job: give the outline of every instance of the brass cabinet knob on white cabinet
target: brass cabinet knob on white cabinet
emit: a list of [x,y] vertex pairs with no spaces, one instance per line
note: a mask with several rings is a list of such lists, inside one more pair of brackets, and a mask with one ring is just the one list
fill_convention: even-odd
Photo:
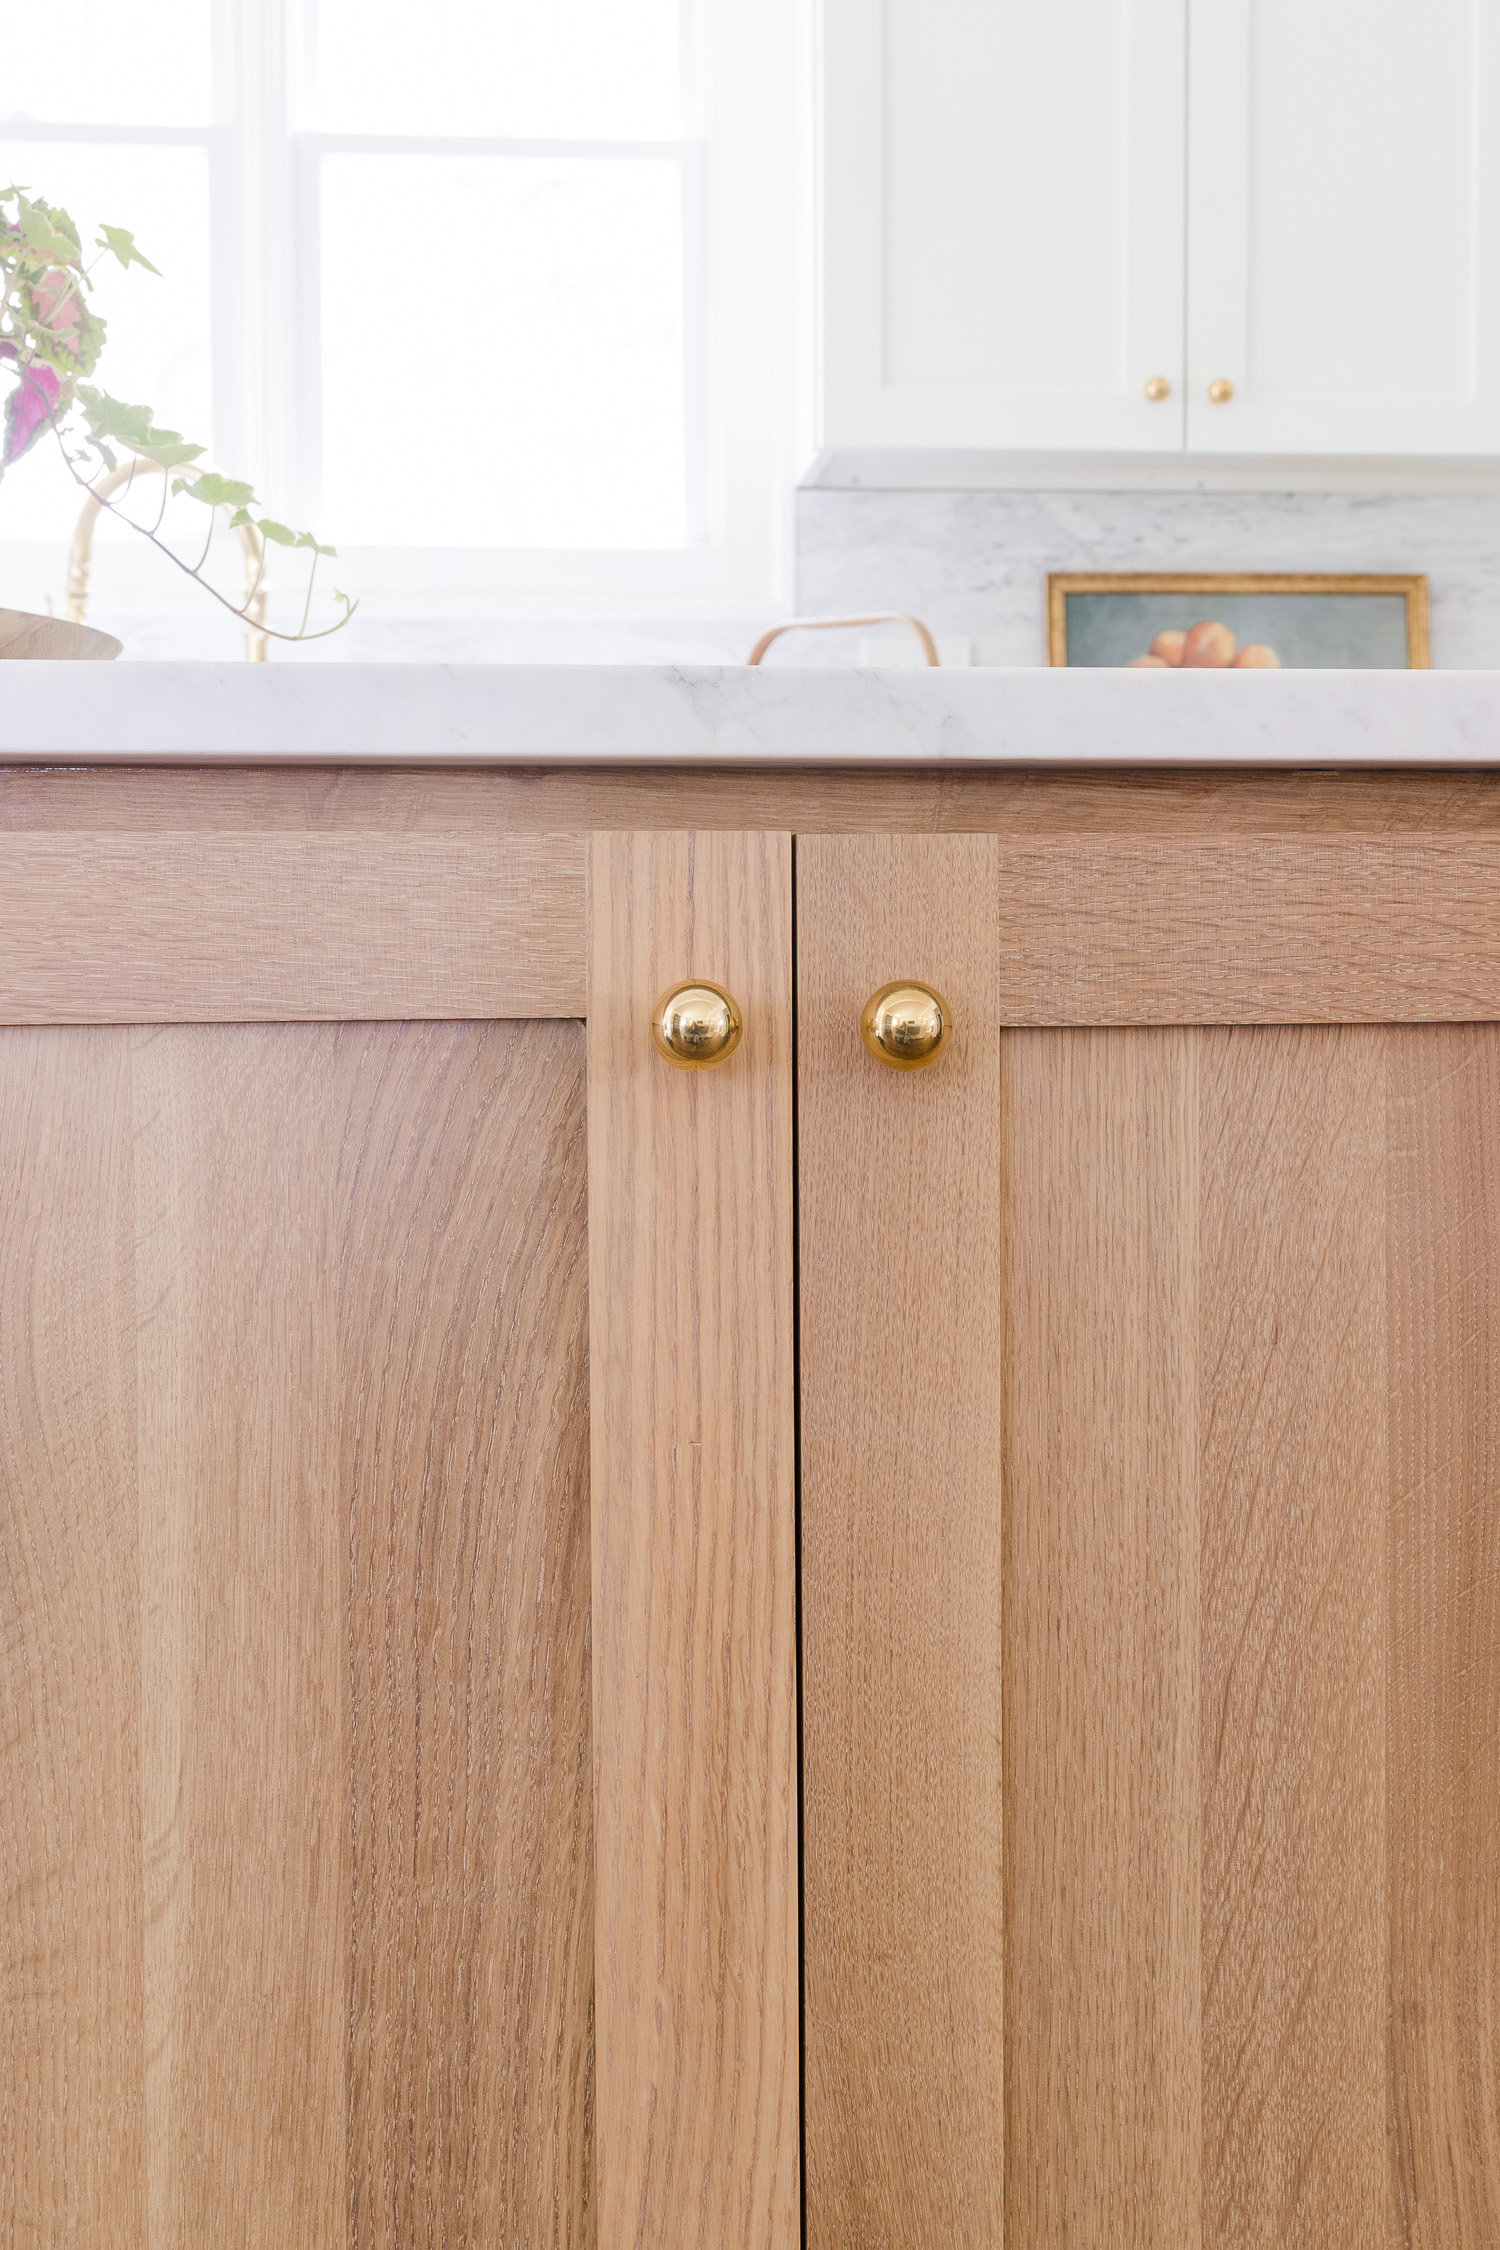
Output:
[[1230,402],[1234,395],[1234,385],[1228,378],[1220,377],[1211,381],[1207,388],[1207,395],[1210,402],[1217,405]]
[[1147,401],[1154,404],[1164,402],[1171,394],[1171,384],[1168,378],[1162,375],[1153,375],[1144,384],[1144,395]]

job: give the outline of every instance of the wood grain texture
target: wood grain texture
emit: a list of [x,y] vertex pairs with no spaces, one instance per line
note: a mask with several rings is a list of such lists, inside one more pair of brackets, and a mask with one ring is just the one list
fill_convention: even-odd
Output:
[[253,2245],[337,2239],[344,2225],[347,2084],[343,1597],[336,1473],[339,1390],[328,1283],[337,1261],[329,1162],[340,1128],[334,1085],[337,1034],[290,1026],[133,1032],[142,1329],[137,1365],[147,1894],[147,2184],[151,2250],[187,2250],[218,2235],[233,2212]]
[[[799,1083],[802,1356],[806,2121],[809,2250],[979,2250],[1002,2242],[1005,2191],[1001,1780],[1001,1135],[995,846],[989,839],[829,838],[798,841]],[[927,1072],[885,1072],[860,1045],[859,1014],[871,990],[900,975],[936,982],[955,1010],[954,1048]]]
[[1391,1470],[1388,1593],[1390,2075],[1400,2238],[1416,2250],[1482,2250],[1500,2240],[1500,1327],[1500,1026],[1414,1028],[1392,1036],[1390,1071],[1390,1330]]
[[349,1607],[350,2036],[349,2239],[362,2248],[585,2250],[594,2241],[591,2019],[593,1960],[590,1776],[586,1166],[582,1035],[577,1026],[381,1026],[341,1035],[355,1047],[337,1201],[349,1214],[336,1313],[344,1379],[340,1471]]
[[[782,835],[599,836],[592,849],[589,1116],[598,2196],[600,2241],[611,2245],[791,2250],[799,2235],[791,959],[790,839]],[[653,1052],[647,1026],[658,993],[689,975],[722,981],[741,1003],[746,1033],[733,1057],[710,1071],[674,1071]]]
[[1486,839],[1398,837],[1006,841],[998,847],[1001,958],[1000,1021],[1017,1025],[1472,1020],[1500,1015],[1500,848]]
[[0,833],[42,830],[382,833],[481,837],[594,830],[772,829],[811,833],[1183,834],[1482,833],[1500,827],[1500,770],[982,769],[615,769],[536,766],[485,771],[334,766],[311,768],[176,768],[0,767]]
[[579,1016],[584,1006],[583,846],[576,836],[510,838],[93,832],[10,833],[0,847],[0,1023],[121,1023]]
[[[854,1029],[864,989],[897,973],[944,978],[975,944],[1008,975],[1021,935],[995,922],[975,839],[799,840],[809,2243],[998,2241],[972,2209],[1000,2157],[957,2131],[1004,2066],[1005,2240],[1307,2250],[1492,2245],[1500,2196],[1500,1534],[1495,1499],[1500,1323],[1500,1037],[1492,1025],[993,1030],[988,1006],[971,1016],[1006,1059],[988,1152],[961,1194],[950,1190],[987,1126],[964,1118],[927,1157],[918,1199],[876,1136],[889,1080],[859,1077]],[[964,1340],[1003,1304],[1006,1335],[965,1375],[962,1410],[980,1413],[999,1367],[1003,1590],[909,1538],[891,1563],[891,1494],[915,1420],[953,1358],[924,1264],[905,1256],[890,1214],[914,1209],[944,1257],[972,1228],[1002,1261]],[[1003,1650],[1004,1839],[962,1729],[990,1706],[994,1649]],[[971,1485],[969,1454],[938,1427],[924,1515],[951,1528]],[[1344,972],[1387,940],[1385,905],[1361,893],[1327,921]],[[1004,2017],[976,1987],[1004,1898]],[[1168,936],[1182,897],[1159,873],[1149,914]],[[1087,974],[1088,903],[1080,899],[1074,956]]]
[[7,1853],[5,1982],[22,2003],[1,2050],[7,2238],[73,2250],[356,2243],[386,2250],[593,2244],[583,1034],[576,1024],[440,1024],[9,1031],[0,1036],[0,1181],[25,1183],[2,1288],[7,1629],[0,1651],[6,1758],[36,1817],[0,1823]]
[[[582,840],[576,836],[191,834],[13,831],[0,850],[0,1017],[7,1021],[179,1021],[579,1015],[584,1009]],[[1483,1020],[1500,1012],[1500,844],[1480,835],[1011,838],[995,843],[1001,943],[998,1021],[1018,1025],[1203,1022]]]
[[1362,2250],[1391,2241],[1385,2033],[1386,1765],[1386,1034],[1352,1028],[1204,1034],[1202,1068],[1202,1648],[1204,2175],[1206,2241],[1303,2250]]
[[135,1515],[134,1282],[128,1034],[40,1031],[0,1036],[0,2025],[0,2239],[35,2250],[135,2250],[143,2237],[145,2150],[139,1592]]
[[1007,2243],[1104,2244],[1168,2250],[1203,2241],[1200,1983],[1198,1314],[1199,1036],[1195,1031],[1019,1032],[1005,1041],[1003,1449],[1007,2127]]

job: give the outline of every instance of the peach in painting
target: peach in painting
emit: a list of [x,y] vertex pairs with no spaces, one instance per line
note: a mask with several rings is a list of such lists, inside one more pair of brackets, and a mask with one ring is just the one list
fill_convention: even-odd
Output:
[[1262,669],[1280,669],[1280,660],[1273,648],[1264,643],[1250,643],[1241,648],[1233,659],[1233,668]]
[[1182,629],[1170,628],[1158,632],[1150,645],[1149,656],[1168,666],[1177,666],[1183,663],[1186,634]]
[[1232,665],[1236,652],[1236,635],[1220,622],[1204,621],[1193,626],[1186,634],[1182,659],[1184,666],[1203,668],[1226,668]]
[[1168,660],[1152,652],[1129,660],[1126,668],[1172,668]]

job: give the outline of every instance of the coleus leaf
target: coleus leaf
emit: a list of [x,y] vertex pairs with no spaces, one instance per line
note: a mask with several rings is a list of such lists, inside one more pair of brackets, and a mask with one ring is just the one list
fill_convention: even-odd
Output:
[[[68,265],[78,257],[79,247],[76,237],[64,232],[53,223],[54,216],[46,206],[22,197],[18,199],[19,227],[23,242],[39,261]],[[66,214],[58,213],[56,217],[66,220]]]

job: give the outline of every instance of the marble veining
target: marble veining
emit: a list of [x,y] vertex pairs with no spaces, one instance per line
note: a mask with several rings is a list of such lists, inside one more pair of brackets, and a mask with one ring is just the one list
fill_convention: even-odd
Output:
[[802,668],[419,665],[5,664],[0,708],[0,762],[559,764],[1428,765],[1500,764],[1500,672],[1197,672]]
[[1050,490],[908,491],[834,489],[800,492],[797,512],[798,610],[809,615],[893,607],[920,615],[939,637],[967,637],[977,666],[1031,666],[1045,663],[1045,577],[1053,570],[1421,572],[1429,577],[1434,668],[1500,667],[1500,493],[1171,492]]

